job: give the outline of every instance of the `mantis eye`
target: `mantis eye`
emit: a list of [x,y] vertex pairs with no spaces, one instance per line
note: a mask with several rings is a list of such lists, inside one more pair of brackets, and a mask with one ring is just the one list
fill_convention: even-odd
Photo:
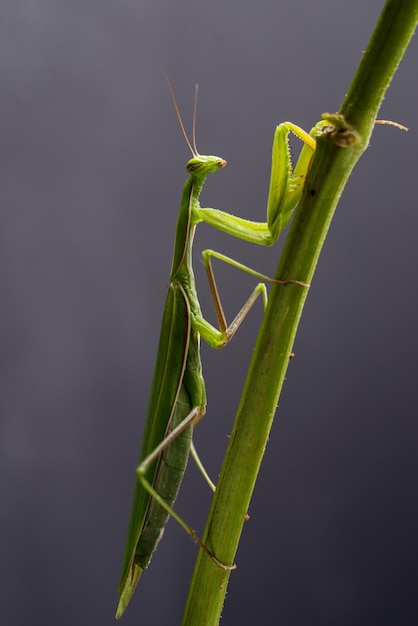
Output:
[[187,171],[190,173],[195,173],[199,172],[199,171],[205,163],[200,160],[201,159],[195,158],[191,158],[188,162],[186,166]]

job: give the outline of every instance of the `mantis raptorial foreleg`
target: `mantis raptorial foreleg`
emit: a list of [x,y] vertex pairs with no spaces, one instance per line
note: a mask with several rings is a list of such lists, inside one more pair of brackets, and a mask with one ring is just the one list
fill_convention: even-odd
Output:
[[[291,122],[285,122],[277,126],[274,136],[272,151],[272,161],[267,208],[267,218],[265,222],[257,222],[239,217],[217,209],[199,207],[193,218],[196,222],[203,221],[235,237],[264,246],[269,246],[274,244],[292,216],[293,211],[301,197],[306,177],[316,145],[314,137],[328,124],[322,120],[313,128],[309,134]],[[291,132],[304,143],[297,165],[293,168],[289,145],[289,136]]]

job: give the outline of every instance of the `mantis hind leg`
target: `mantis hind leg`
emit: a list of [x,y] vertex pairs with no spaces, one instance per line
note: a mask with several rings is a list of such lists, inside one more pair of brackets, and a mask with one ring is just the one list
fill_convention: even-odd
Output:
[[[204,415],[204,408],[200,407],[195,407],[140,464],[136,471],[138,479],[144,489],[149,493],[152,498],[166,513],[174,518],[192,538],[208,555],[219,568],[226,570],[231,570],[236,568],[236,564],[226,565],[220,562],[201,540],[194,529],[181,517],[177,513],[157,490],[146,478],[146,473],[150,466],[159,458],[162,453],[168,449],[184,430],[199,420]],[[161,535],[162,533],[165,523],[161,529]]]
[[190,450],[192,456],[195,463],[203,477],[206,482],[213,493],[216,491],[216,486],[211,479],[206,470],[198,454],[194,445],[193,441],[191,441]]

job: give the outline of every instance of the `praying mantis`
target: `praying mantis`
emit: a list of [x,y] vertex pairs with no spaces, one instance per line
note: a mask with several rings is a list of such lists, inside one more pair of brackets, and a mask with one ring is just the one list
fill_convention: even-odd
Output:
[[[143,570],[148,566],[154,551],[163,533],[168,518],[171,514],[220,567],[231,570],[235,565],[226,565],[219,562],[200,540],[193,529],[172,509],[185,471],[190,449],[200,467],[200,462],[191,443],[193,427],[206,413],[206,395],[200,356],[200,337],[215,349],[225,346],[234,335],[249,310],[261,294],[265,308],[267,301],[266,282],[280,283],[295,288],[308,288],[306,284],[293,278],[285,281],[276,281],[212,250],[206,250],[202,253],[219,327],[214,327],[202,315],[196,289],[192,265],[192,252],[194,233],[198,223],[205,222],[226,233],[252,243],[267,246],[273,245],[287,224],[302,194],[304,183],[315,148],[315,136],[328,123],[322,120],[308,133],[290,122],[279,124],[274,135],[266,222],[256,222],[238,217],[217,209],[200,207],[199,196],[207,176],[224,168],[227,162],[221,157],[198,154],[195,138],[196,96],[193,120],[193,144],[188,140],[170,82],[167,80],[181,130],[192,155],[186,166],[189,176],[184,186],[177,225],[170,277],[140,457],[119,587],[119,600],[115,617],[120,618],[128,605]],[[211,262],[212,257],[246,271],[261,281],[228,327],[218,293]],[[297,163],[293,168],[289,147],[290,131],[305,143]]]

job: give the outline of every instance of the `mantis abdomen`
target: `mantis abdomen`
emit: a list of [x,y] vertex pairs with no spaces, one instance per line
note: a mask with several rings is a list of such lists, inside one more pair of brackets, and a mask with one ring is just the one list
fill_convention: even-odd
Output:
[[[189,455],[192,436],[193,425],[191,423],[162,453],[155,477],[153,488],[171,508],[176,499],[186,468]],[[149,564],[152,554],[163,534],[169,515],[167,511],[154,499],[151,499],[149,505],[144,526],[138,542],[135,554],[135,562],[141,569],[145,569]],[[173,412],[167,435],[187,417],[193,408],[190,404],[190,397],[182,383]]]

